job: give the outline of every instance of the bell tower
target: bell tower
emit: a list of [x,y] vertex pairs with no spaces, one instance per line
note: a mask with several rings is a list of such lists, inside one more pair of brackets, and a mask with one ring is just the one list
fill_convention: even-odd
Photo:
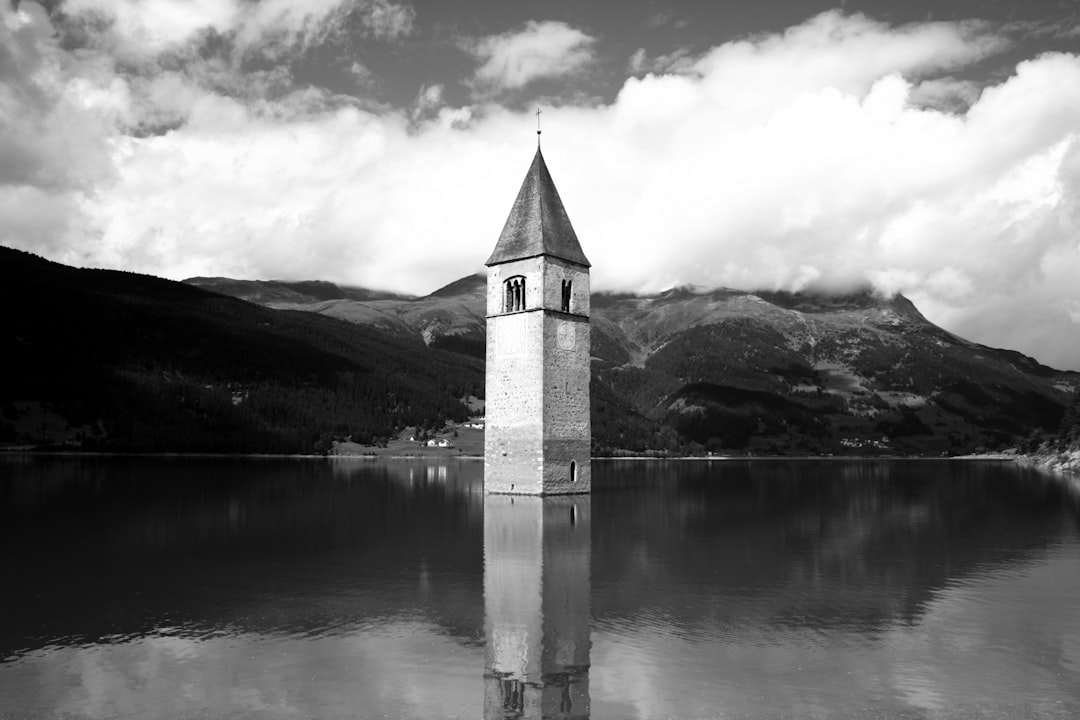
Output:
[[582,493],[591,491],[590,360],[591,353],[589,263],[582,250],[538,145],[537,150],[494,250],[487,262],[487,321],[485,429],[485,488],[486,492],[536,495]]

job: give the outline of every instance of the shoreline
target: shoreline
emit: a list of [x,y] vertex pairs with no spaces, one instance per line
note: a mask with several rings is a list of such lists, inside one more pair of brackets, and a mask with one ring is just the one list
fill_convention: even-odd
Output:
[[[44,450],[17,448],[0,448],[0,457],[89,457],[223,459],[227,458],[248,459],[303,459],[424,461],[439,460],[483,461],[484,456],[446,453],[408,454],[353,453],[345,454],[285,454],[263,453],[154,452],[150,453],[65,450]],[[1038,457],[1005,453],[950,456],[946,457],[886,455],[778,455],[774,456],[762,455],[747,456],[735,455],[689,456],[592,456],[590,461],[665,461],[688,462],[775,461],[970,461],[1017,462],[1055,471],[1062,471],[1048,464],[1041,463]],[[1080,454],[1078,452],[1072,472],[1080,472]]]
[[[843,462],[847,461],[904,462],[1007,462],[1035,470],[1064,482],[1080,493],[1080,450],[1062,453],[1030,455],[1007,453],[972,454],[946,457],[859,455],[829,456],[683,456],[667,457],[645,456],[593,456],[590,461],[601,463],[623,461],[640,462],[712,463],[749,462]],[[239,460],[317,460],[337,462],[369,462],[376,463],[385,461],[427,463],[453,461],[471,463],[484,461],[483,456],[458,454],[338,454],[334,455],[250,453],[153,453],[41,450],[0,448],[0,461],[21,459],[66,458],[124,458],[212,460],[234,459]]]
[[1039,452],[1029,455],[1020,456],[1022,464],[1055,474],[1073,478],[1080,483],[1080,449],[1074,449],[1052,452]]

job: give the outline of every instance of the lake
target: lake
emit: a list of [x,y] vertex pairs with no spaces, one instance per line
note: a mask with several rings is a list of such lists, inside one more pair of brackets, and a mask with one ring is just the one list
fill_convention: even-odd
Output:
[[1080,496],[1060,481],[1005,462],[913,461],[595,461],[592,496],[548,499],[483,495],[482,463],[242,458],[93,458],[0,456],[0,718],[1080,718]]

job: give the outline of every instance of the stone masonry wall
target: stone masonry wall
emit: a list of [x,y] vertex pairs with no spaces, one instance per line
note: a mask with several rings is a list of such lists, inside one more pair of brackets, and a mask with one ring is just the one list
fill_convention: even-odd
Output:
[[543,271],[544,296],[543,300],[545,308],[561,311],[562,287],[562,281],[568,278],[572,283],[572,295],[570,307],[571,313],[588,317],[590,313],[590,280],[587,268],[556,258],[547,258]]
[[[591,490],[589,395],[591,336],[588,318],[590,295],[588,268],[549,257],[537,257],[496,265],[488,269],[487,298],[487,341],[485,459],[485,490],[491,493],[540,494],[583,493]],[[505,314],[503,281],[518,275],[526,277],[525,310]],[[562,312],[562,280],[573,281],[570,313]],[[570,480],[570,462],[575,462],[575,481]]]
[[[550,313],[545,319],[544,398],[544,493],[564,493],[589,492],[591,488],[590,366],[591,334],[587,318]],[[570,479],[570,461],[576,464],[575,481]]]
[[487,317],[504,313],[504,293],[503,282],[510,277],[523,276],[526,280],[526,293],[525,306],[526,310],[539,308],[543,307],[543,286],[542,258],[536,257],[501,264],[488,268],[488,276],[486,292],[487,298]]
[[543,311],[526,311],[488,318],[487,368],[486,372],[485,489],[489,492],[540,494],[542,490],[543,444],[543,413],[542,394],[543,372]]

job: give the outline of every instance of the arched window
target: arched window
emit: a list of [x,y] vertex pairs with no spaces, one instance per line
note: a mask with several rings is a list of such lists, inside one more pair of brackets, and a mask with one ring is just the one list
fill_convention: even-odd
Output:
[[577,470],[576,461],[571,460],[569,469],[570,481],[572,483],[577,481]]
[[570,312],[571,299],[572,295],[572,281],[565,278],[562,282],[562,289],[561,310],[564,312]]
[[504,283],[504,312],[513,312],[525,309],[525,278],[522,276],[515,276],[507,279]]

